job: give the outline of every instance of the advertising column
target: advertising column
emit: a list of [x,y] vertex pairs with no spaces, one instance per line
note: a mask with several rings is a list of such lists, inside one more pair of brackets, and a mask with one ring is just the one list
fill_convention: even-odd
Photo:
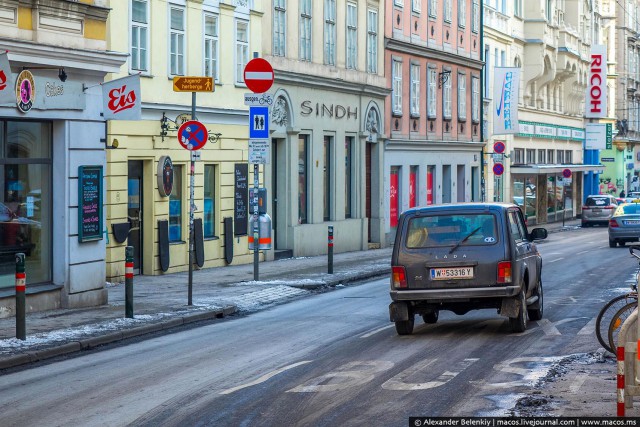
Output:
[[[607,54],[605,45],[594,45],[591,49],[589,69],[588,83],[586,91],[585,108],[585,117],[595,119],[606,117],[607,95]],[[585,173],[583,201],[590,194],[598,194],[599,190],[599,179],[598,175],[590,171]],[[583,163],[588,164],[594,164],[598,163],[599,153],[598,149],[604,149],[605,147],[595,147],[585,146]],[[602,140],[602,145],[606,142]]]

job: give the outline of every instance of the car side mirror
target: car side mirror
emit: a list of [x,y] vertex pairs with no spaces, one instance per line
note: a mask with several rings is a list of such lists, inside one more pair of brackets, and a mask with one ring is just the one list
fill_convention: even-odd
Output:
[[534,228],[529,234],[529,240],[537,240],[546,239],[548,235],[547,229],[543,228]]

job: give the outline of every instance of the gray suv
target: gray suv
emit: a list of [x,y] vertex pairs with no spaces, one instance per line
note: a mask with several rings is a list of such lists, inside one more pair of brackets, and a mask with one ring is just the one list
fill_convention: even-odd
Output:
[[618,204],[615,198],[610,195],[588,195],[582,208],[581,221],[582,227],[588,227],[597,224],[608,225],[609,221],[613,215]]
[[390,295],[393,302],[389,306],[390,320],[395,323],[397,334],[406,335],[413,333],[415,314],[422,316],[425,323],[437,323],[440,310],[449,310],[461,316],[471,310],[491,308],[508,317],[512,332],[523,332],[527,326],[527,319],[540,320],[543,314],[543,293],[541,279],[542,259],[533,240],[547,238],[547,229],[536,228],[528,232],[521,210],[515,204],[495,203],[465,203],[409,209],[400,215],[392,256],[392,271]]

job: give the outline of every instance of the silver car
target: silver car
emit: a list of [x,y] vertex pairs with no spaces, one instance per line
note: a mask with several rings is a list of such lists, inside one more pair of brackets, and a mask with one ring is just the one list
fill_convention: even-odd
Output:
[[582,208],[582,215],[581,217],[582,227],[588,227],[596,224],[605,225],[609,224],[609,219],[613,216],[614,212],[618,205],[616,199],[610,195],[589,195],[587,198]]
[[608,228],[609,242],[609,247],[616,247],[616,244],[623,246],[627,242],[631,242],[640,240],[640,203],[628,203],[618,206],[609,222]]

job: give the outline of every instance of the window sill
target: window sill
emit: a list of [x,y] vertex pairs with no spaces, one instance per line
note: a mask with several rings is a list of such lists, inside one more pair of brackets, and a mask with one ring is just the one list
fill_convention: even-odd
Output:
[[171,241],[170,240],[169,245],[175,245],[186,244],[186,242],[181,240],[179,241]]
[[[63,285],[58,285],[51,283],[43,283],[37,284],[27,285],[25,293],[27,295],[35,294],[45,292],[57,291],[63,288]],[[13,286],[4,288],[0,288],[0,298],[15,297],[15,287]]]
[[398,118],[402,117],[402,112],[394,112],[396,111],[392,112],[392,117],[398,117]]
[[211,237],[204,237],[204,240],[207,241],[219,240],[221,238],[218,236],[213,236]]

